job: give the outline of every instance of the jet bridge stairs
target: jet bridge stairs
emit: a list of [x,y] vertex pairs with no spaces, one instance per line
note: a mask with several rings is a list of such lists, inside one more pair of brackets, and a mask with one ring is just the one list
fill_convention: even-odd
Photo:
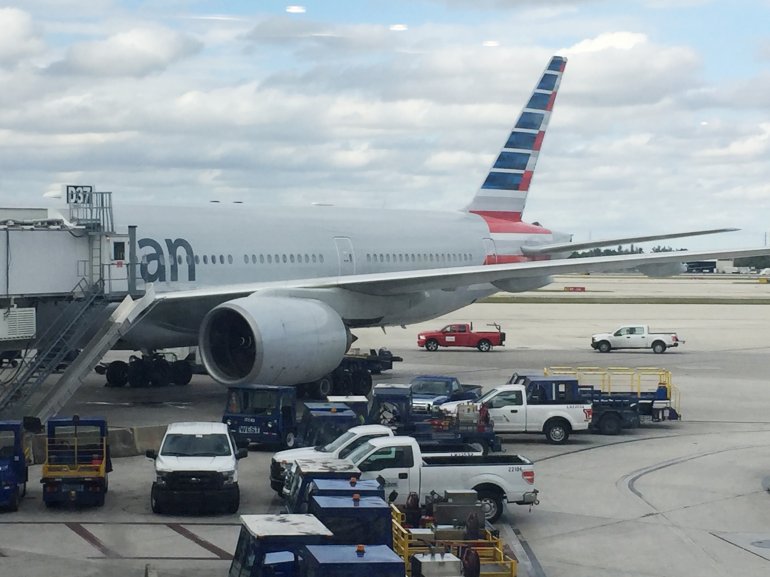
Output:
[[[7,418],[21,418],[25,416],[35,416],[44,421],[57,413],[71,397],[102,358],[129,329],[133,322],[144,313],[148,312],[154,300],[154,292],[150,285],[142,298],[134,299],[128,294],[105,321],[110,301],[104,293],[104,284],[102,279],[91,285],[83,278],[72,292],[72,299],[64,309],[57,320],[39,337],[37,353],[20,365],[15,377],[5,384],[0,384],[0,416]],[[64,368],[58,380],[50,378],[58,370]],[[82,342],[92,333],[91,337],[81,351]]]

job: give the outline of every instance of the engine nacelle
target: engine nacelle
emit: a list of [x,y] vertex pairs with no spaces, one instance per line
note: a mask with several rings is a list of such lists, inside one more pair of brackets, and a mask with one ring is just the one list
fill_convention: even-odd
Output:
[[254,295],[225,302],[211,310],[204,318],[199,332],[199,348],[202,361],[209,374],[217,381],[226,385],[253,383],[283,385],[291,385],[313,381],[329,373],[339,365],[350,344],[350,334],[339,315],[325,303],[309,299]]
[[536,277],[527,277],[508,279],[496,281],[492,283],[495,287],[503,291],[510,292],[523,292],[537,289],[548,285],[552,283],[552,277],[548,276],[540,276]]
[[637,267],[638,271],[648,277],[658,278],[674,276],[686,272],[687,268],[684,263],[672,263],[665,263],[642,265]]

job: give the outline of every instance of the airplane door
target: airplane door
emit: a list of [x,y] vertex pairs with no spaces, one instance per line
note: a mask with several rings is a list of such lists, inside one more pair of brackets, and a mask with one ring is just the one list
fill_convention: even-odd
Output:
[[108,293],[124,293],[128,292],[128,251],[129,239],[127,235],[112,235],[106,238],[106,253],[103,257],[103,271],[105,283],[105,291]]
[[335,237],[334,239],[338,255],[339,269],[339,275],[342,276],[355,274],[355,261],[353,247],[351,239],[347,237]]
[[484,264],[497,264],[497,256],[496,247],[493,239],[489,238],[484,238],[485,258]]

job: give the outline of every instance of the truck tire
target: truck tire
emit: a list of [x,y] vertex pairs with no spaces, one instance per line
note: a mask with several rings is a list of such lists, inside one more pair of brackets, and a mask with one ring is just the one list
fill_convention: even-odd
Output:
[[486,339],[482,339],[477,343],[477,347],[479,351],[484,352],[489,352],[492,348],[491,342]]
[[666,346],[664,342],[660,341],[655,341],[652,345],[652,349],[654,353],[659,354],[663,354],[666,350]]
[[424,345],[426,350],[429,351],[433,352],[438,350],[439,346],[439,344],[437,340],[433,339],[429,339]]
[[161,501],[160,492],[157,487],[155,483],[153,483],[151,491],[151,508],[153,513],[160,514],[164,513],[164,508]]
[[494,492],[490,490],[478,490],[478,498],[481,504],[481,508],[486,520],[492,523],[496,522],[502,515],[504,511],[504,506],[502,494],[498,492]]
[[239,508],[240,500],[239,488],[236,486],[234,493],[230,497],[227,503],[226,508],[226,514],[236,514]]
[[106,369],[105,374],[107,381],[107,386],[116,387],[124,387],[128,382],[128,364],[120,360],[110,362]]
[[568,440],[570,433],[570,428],[568,423],[562,419],[557,418],[549,420],[545,423],[543,431],[549,443],[554,444],[563,444]]
[[622,423],[620,417],[615,414],[607,414],[600,420],[598,428],[600,433],[604,435],[616,435],[620,433],[622,429]]
[[610,352],[612,348],[609,342],[607,341],[602,341],[598,343],[598,351],[602,353],[608,353]]
[[282,448],[287,449],[291,449],[295,447],[297,443],[296,435],[294,431],[287,431],[283,436],[281,443]]

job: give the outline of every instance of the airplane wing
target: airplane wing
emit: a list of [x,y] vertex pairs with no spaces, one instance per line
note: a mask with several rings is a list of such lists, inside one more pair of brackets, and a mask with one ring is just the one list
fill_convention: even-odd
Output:
[[659,240],[712,234],[737,231],[737,228],[722,228],[669,234],[629,237],[599,240],[580,243],[566,243],[532,246],[522,245],[521,249],[523,254],[528,256],[532,256],[557,253],[562,252],[570,252],[592,248],[608,246],[613,246]]
[[311,289],[303,292],[304,297],[312,298],[312,290],[339,288],[371,295],[383,296],[409,293],[434,289],[453,290],[460,287],[518,278],[537,277],[569,273],[620,271],[646,265],[661,265],[695,260],[739,258],[770,255],[770,246],[752,249],[738,249],[715,251],[687,251],[547,260],[514,263],[368,274],[261,283],[251,283],[195,289],[157,294],[157,299],[169,302],[204,300],[213,304],[259,292],[292,292],[298,289]]

